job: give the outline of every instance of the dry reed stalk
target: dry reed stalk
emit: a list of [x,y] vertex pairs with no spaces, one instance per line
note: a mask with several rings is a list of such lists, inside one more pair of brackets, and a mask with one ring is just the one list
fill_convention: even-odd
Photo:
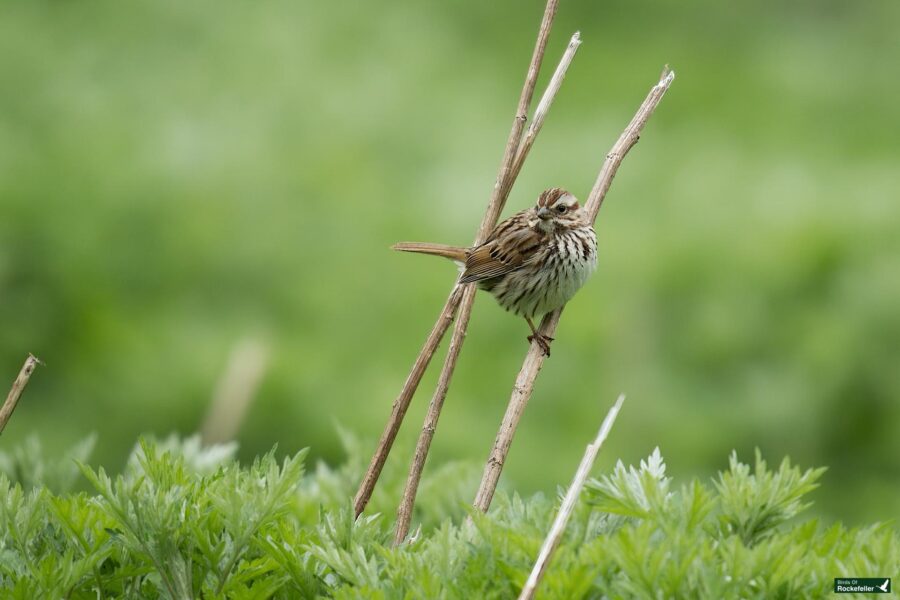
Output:
[[[521,417],[532,394],[535,381],[545,359],[542,348],[536,343],[532,343],[516,378],[507,408],[485,467],[482,480],[473,503],[476,509],[486,512],[490,506],[504,464]],[[628,152],[638,141],[641,131],[673,81],[675,74],[666,67],[659,81],[651,90],[630,122],[607,155],[585,205],[592,222],[596,220],[597,214],[620,164]],[[545,315],[539,330],[544,336],[554,337],[563,307]]]
[[624,395],[620,395],[615,403],[606,416],[593,443],[588,445],[571,484],[566,494],[555,519],[542,546],[537,559],[528,579],[519,596],[519,600],[531,600],[534,596],[537,588],[563,535],[569,519],[575,507],[578,498],[598,454],[613,425],[624,400]]
[[[430,403],[416,447],[407,480],[398,510],[394,544],[400,544],[408,533],[418,487],[430,447],[467,330],[475,295],[475,285],[470,283],[465,291],[448,350],[435,392]],[[535,111],[534,118],[523,136],[500,194],[504,202],[535,140],[543,125],[550,108],[561,86],[568,68],[581,43],[580,35],[577,31],[572,37]]]
[[[532,121],[524,135],[513,164],[512,173],[509,181],[510,188],[517,177],[532,146],[543,125],[550,108],[564,80],[569,67],[581,43],[580,32],[575,32],[571,37],[568,45],[535,111]],[[509,194],[508,189],[503,192],[504,199]]]
[[25,388],[26,387],[35,368],[42,362],[30,353],[13,384],[3,405],[0,409],[0,433],[2,433],[11,417]]
[[[429,363],[455,315],[463,296],[463,286],[456,284],[421,350],[403,387],[392,407],[392,411],[354,500],[355,513],[357,517],[362,513],[369,501],[413,396]],[[520,96],[514,119],[488,206],[475,239],[476,245],[484,242],[495,226],[504,207],[511,185],[508,179],[513,171],[515,158],[522,140],[522,134],[548,39],[550,29],[558,7],[558,0],[548,0],[545,9],[531,60]],[[466,310],[470,311],[474,295]]]

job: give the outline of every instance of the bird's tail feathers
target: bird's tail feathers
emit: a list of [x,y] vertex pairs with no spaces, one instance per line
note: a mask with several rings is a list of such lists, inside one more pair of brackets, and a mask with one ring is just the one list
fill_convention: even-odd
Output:
[[440,244],[419,242],[401,242],[392,246],[392,249],[400,251],[433,255],[444,257],[455,261],[464,263],[466,259],[467,249],[454,246]]

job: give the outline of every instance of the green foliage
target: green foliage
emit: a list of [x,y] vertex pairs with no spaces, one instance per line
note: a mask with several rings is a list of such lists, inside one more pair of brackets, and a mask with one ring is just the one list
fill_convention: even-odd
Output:
[[[191,0],[0,1],[0,323],[0,394],[6,391],[29,350],[50,365],[35,375],[3,439],[16,443],[35,430],[54,453],[97,429],[99,463],[118,468],[140,432],[195,431],[235,344],[247,336],[262,337],[274,357],[239,435],[240,457],[247,462],[276,443],[288,455],[309,444],[315,457],[338,465],[342,450],[331,431],[334,420],[374,440],[455,277],[454,266],[388,251],[400,239],[471,243],[492,187],[543,7],[540,0],[393,2]],[[518,490],[549,492],[582,452],[568,441],[594,435],[598,398],[640,397],[641,412],[623,413],[607,451],[634,464],[652,439],[678,458],[682,475],[712,474],[732,448],[749,457],[754,448],[832,469],[815,509],[834,518],[862,522],[896,515],[900,488],[900,377],[896,374],[900,341],[900,141],[897,122],[900,3],[896,0],[568,0],[560,5],[537,91],[537,99],[573,31],[582,31],[583,44],[508,202],[506,214],[525,207],[540,189],[560,184],[585,197],[603,159],[665,62],[677,69],[677,80],[617,175],[597,222],[601,261],[597,273],[568,307],[504,475]],[[432,452],[435,463],[484,460],[525,349],[526,325],[480,295]],[[414,445],[418,427],[406,427],[397,441]],[[408,419],[419,424],[425,404],[413,403]],[[429,395],[437,368],[422,383],[421,395]]]
[[72,488],[79,474],[78,466],[74,461],[86,461],[92,452],[96,441],[96,436],[91,435],[66,451],[63,459],[52,458],[46,455],[40,439],[32,434],[21,444],[8,451],[0,451],[0,472],[6,475],[10,480],[19,482],[26,488],[44,486],[57,493],[66,492]]
[[[244,468],[232,459],[230,447],[201,448],[196,440],[161,442],[141,441],[119,477],[81,465],[93,492],[56,493],[41,485],[14,483],[0,475],[0,589],[11,598],[339,598],[510,598],[522,587],[559,503],[538,495],[527,499],[499,492],[489,515],[474,513],[468,523],[461,504],[449,514],[440,488],[456,475],[452,470],[433,475],[420,500],[424,520],[441,519],[439,524],[422,528],[408,544],[391,547],[391,521],[376,513],[354,521],[349,501],[353,476],[319,466],[313,474],[304,474],[305,451],[279,462],[271,452]],[[541,598],[813,598],[827,595],[833,576],[891,575],[900,567],[900,535],[887,525],[850,529],[794,519],[809,504],[803,500],[822,476],[823,469],[802,471],[785,460],[774,472],[758,455],[753,470],[734,456],[711,486],[694,481],[676,488],[658,449],[636,468],[618,464],[612,473],[591,481],[539,590]]]

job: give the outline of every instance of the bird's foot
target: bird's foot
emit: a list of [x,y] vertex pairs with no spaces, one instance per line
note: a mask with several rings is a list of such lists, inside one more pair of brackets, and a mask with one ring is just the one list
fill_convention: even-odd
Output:
[[545,355],[545,356],[550,357],[550,344],[555,338],[538,333],[536,333],[527,337],[529,343],[536,342],[540,347]]

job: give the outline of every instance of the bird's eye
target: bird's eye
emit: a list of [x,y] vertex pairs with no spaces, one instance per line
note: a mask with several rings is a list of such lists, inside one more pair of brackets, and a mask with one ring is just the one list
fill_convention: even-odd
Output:
[[561,205],[557,207],[557,212],[561,213],[565,213],[567,208],[565,205]]

